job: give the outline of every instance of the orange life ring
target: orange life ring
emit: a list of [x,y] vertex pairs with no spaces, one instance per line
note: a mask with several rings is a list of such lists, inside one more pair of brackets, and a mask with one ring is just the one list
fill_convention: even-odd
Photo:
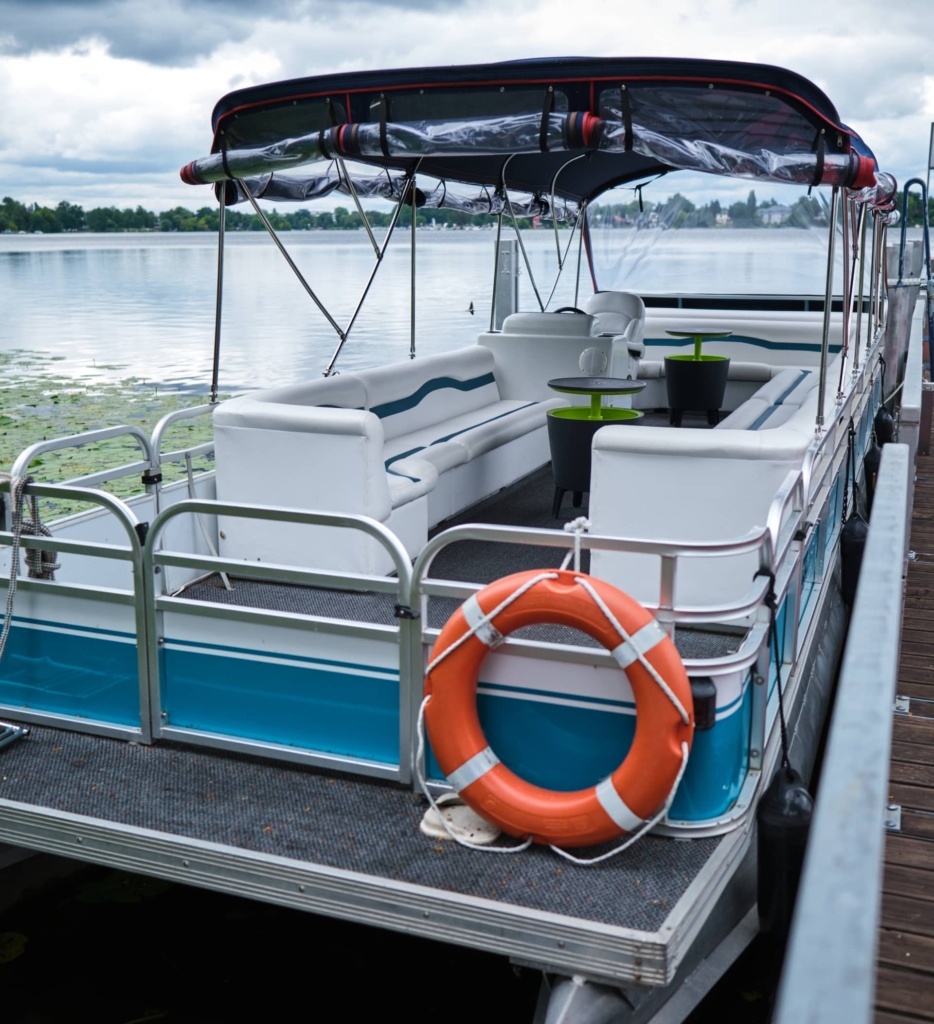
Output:
[[[565,847],[589,846],[613,839],[642,825],[662,808],[675,785],[684,762],[683,743],[691,744],[694,730],[693,705],[688,677],[674,644],[649,611],[631,597],[603,581],[578,573],[556,570],[523,572],[499,579],[469,599],[449,618],[432,650],[425,685],[425,720],[434,755],[445,776],[467,805],[508,834]],[[488,744],[479,721],[475,697],[481,667],[491,648],[512,632],[530,624],[554,623],[580,630],[609,649],[628,676],[635,699],[637,716],[634,740],[624,762],[606,779],[589,789],[573,792],[550,791],[524,781],[500,762]],[[549,577],[539,580],[471,636],[463,636],[524,585],[547,572]],[[620,633],[578,578],[590,585],[632,640],[622,643]],[[640,660],[641,653],[671,691],[669,696]]]

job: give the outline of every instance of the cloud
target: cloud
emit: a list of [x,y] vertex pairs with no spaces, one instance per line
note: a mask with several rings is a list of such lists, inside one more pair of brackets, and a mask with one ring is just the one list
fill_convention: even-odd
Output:
[[[0,167],[5,193],[27,201],[139,202],[157,209],[180,204],[198,206],[210,201],[210,190],[187,187],[178,180],[177,167],[207,151],[211,142],[209,114],[218,98],[231,90],[260,82],[357,69],[496,61],[568,53],[693,56],[778,63],[810,78],[830,95],[844,121],[863,135],[884,167],[902,179],[923,172],[934,105],[934,77],[923,43],[929,20],[929,0],[900,0],[898,18],[879,21],[877,5],[869,0],[849,0],[845,19],[831,0],[657,0],[653,5],[620,5],[618,0],[585,0],[575,23],[589,28],[570,39],[567,0],[514,0],[508,5],[491,0],[391,0],[323,5],[323,0],[227,0],[222,4],[205,0],[82,0],[2,0],[6,56],[0,63]],[[672,175],[671,192],[682,186]],[[711,188],[731,186],[711,179]]]
[[[221,45],[246,41],[261,23],[272,22],[285,32],[291,27],[324,23],[334,17],[335,5],[322,0],[230,0],[218,4],[217,0],[23,0],[4,0],[0,40],[0,50],[14,55],[61,49],[83,42],[102,42],[113,56],[169,66],[185,66],[216,51]],[[352,0],[341,5],[344,13],[374,11],[384,13],[397,9],[431,9],[439,6],[443,0]]]

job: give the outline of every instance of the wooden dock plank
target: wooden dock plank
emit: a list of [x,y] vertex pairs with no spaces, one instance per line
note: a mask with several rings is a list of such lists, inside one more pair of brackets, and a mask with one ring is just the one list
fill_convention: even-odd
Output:
[[890,772],[890,801],[902,805],[901,830],[886,837],[877,975],[875,1024],[907,1024],[911,1021],[934,1021],[934,456],[919,457],[909,546],[916,556],[909,562],[906,582],[897,693],[910,698],[910,713],[894,716]]
[[931,861],[931,852],[926,841],[911,835],[907,835],[903,832],[899,833],[892,833],[887,836],[885,855],[885,863],[904,865],[910,867],[923,869],[930,872],[929,883],[934,890],[934,865]]
[[934,1020],[934,986],[929,975],[915,970],[906,970],[883,965],[878,969],[876,999],[877,1005],[882,1009],[905,1013],[922,1020]]
[[934,938],[886,929],[882,929],[880,935],[879,958],[881,962],[889,965],[918,971],[925,974],[934,975]]

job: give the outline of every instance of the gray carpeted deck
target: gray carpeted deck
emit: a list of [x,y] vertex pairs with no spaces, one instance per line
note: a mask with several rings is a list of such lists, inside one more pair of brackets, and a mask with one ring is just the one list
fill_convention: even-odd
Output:
[[[183,596],[189,599],[381,624],[393,625],[394,595],[379,593],[358,593],[234,578],[232,591],[227,591],[216,574],[185,589]],[[551,517],[553,481],[550,464],[437,526],[431,536],[458,524],[481,523],[556,529],[580,515],[587,515],[586,501],[580,509],[573,509],[570,495],[566,496],[559,520]],[[457,542],[441,551],[431,566],[432,578],[485,584],[512,573],[535,569],[560,567],[565,550],[538,546],[479,542]],[[741,635],[705,630],[676,630],[675,643],[684,658],[713,658],[737,651],[742,639]],[[596,642],[581,632],[558,626],[544,625],[517,630],[515,637],[582,646],[597,646]],[[428,626],[440,629],[461,603],[455,599],[433,598],[429,603]],[[582,552],[582,570],[589,571],[589,552]]]
[[541,847],[512,857],[487,855],[426,838],[417,828],[426,803],[411,792],[390,784],[326,774],[316,770],[162,743],[151,747],[46,728],[33,728],[31,735],[0,752],[0,797],[10,800],[392,879],[603,923],[656,931],[717,847],[720,838],[679,841],[648,837],[609,862],[590,868],[574,867]]

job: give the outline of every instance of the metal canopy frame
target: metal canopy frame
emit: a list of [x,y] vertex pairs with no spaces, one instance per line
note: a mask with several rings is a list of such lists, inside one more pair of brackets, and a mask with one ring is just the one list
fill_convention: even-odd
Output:
[[[269,235],[306,292],[338,336],[339,342],[323,373],[325,377],[333,375],[336,362],[364,304],[387,250],[402,209],[407,204],[413,208],[411,271],[411,324],[410,358],[415,358],[415,232],[417,216],[415,201],[417,164],[406,176],[406,186],[402,191],[397,202],[382,247],[379,246],[342,160],[337,162],[350,184],[351,192],[376,256],[375,263],[356,306],[345,328],[342,328],[317,295],[294,261],[244,179],[234,179],[247,198]],[[220,355],[223,286],[225,205],[223,189],[220,189],[217,289],[211,398],[212,405],[217,402]]]

